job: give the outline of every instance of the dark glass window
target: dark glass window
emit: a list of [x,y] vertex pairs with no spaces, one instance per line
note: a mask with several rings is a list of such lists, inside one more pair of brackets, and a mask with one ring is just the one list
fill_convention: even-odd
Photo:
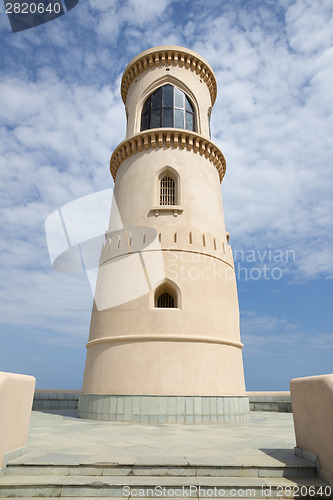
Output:
[[193,117],[193,115],[189,113],[186,113],[186,124],[185,128],[189,130],[193,130],[194,126]]
[[162,106],[162,88],[160,88],[154,92],[151,96],[151,105],[152,109],[161,108]]
[[149,115],[147,113],[142,115],[142,130],[148,129],[149,127]]
[[179,89],[169,84],[166,84],[158,89],[148,97],[143,106],[141,120],[141,130],[146,130],[152,128],[168,127],[185,129],[195,131],[194,109],[188,97]]
[[168,107],[172,108],[173,106],[173,87],[170,85],[165,85],[163,91],[163,107]]
[[175,109],[174,112],[174,124],[175,128],[185,128],[184,125],[184,111],[180,109]]
[[161,109],[152,109],[151,112],[150,120],[151,126],[148,128],[157,128],[161,127]]
[[162,123],[162,127],[173,127],[173,109],[169,108],[165,108],[162,110],[163,114]]
[[179,89],[175,88],[174,90],[175,96],[175,107],[178,108],[184,108],[184,94]]
[[192,105],[187,96],[185,96],[185,107],[186,111],[188,111],[192,113],[193,113],[193,109]]

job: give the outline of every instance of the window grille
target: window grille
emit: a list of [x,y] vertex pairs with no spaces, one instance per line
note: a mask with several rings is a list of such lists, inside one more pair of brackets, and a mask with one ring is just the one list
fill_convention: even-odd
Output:
[[175,307],[175,303],[174,299],[169,293],[165,292],[158,297],[157,302],[157,308],[173,308]]
[[160,205],[175,205],[176,203],[175,180],[171,178],[171,177],[167,175],[167,176],[163,177],[160,182]]

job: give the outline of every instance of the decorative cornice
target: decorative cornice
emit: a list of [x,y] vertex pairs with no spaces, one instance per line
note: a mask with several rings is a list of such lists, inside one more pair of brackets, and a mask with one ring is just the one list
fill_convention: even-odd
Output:
[[115,180],[118,168],[124,160],[136,153],[151,149],[160,148],[175,148],[184,149],[198,153],[208,159],[216,168],[219,174],[221,183],[226,170],[226,164],[224,156],[218,147],[209,140],[193,132],[181,129],[167,128],[159,128],[146,130],[125,140],[117,146],[112,155],[110,162],[110,169],[112,177]]
[[144,52],[135,58],[131,62],[124,71],[121,84],[121,93],[122,99],[125,105],[129,87],[139,74],[147,70],[156,66],[176,66],[183,67],[196,73],[206,84],[210,93],[212,106],[214,105],[217,93],[217,83],[213,71],[208,64],[197,54],[181,47],[165,47],[161,46]]

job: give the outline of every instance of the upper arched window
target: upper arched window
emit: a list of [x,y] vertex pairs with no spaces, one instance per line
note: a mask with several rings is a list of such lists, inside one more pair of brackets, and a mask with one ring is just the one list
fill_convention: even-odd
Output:
[[194,131],[195,127],[194,112],[194,108],[186,94],[177,88],[169,84],[160,87],[148,97],[144,104],[141,117],[141,130],[164,127],[180,128]]

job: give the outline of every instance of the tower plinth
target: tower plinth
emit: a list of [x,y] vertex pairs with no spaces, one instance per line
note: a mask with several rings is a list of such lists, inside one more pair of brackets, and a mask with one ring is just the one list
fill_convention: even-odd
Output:
[[239,310],[234,265],[225,225],[220,187],[226,168],[223,152],[210,139],[210,113],[216,98],[217,85],[213,71],[207,62],[194,52],[181,47],[161,46],[143,52],[133,59],[124,72],[120,91],[126,108],[127,122],[127,136],[111,155],[110,168],[115,184],[109,227],[102,250],[92,314],[82,393],[79,403],[79,417],[111,420],[154,422],[218,422],[248,419],[249,403],[245,391],[239,323]]

